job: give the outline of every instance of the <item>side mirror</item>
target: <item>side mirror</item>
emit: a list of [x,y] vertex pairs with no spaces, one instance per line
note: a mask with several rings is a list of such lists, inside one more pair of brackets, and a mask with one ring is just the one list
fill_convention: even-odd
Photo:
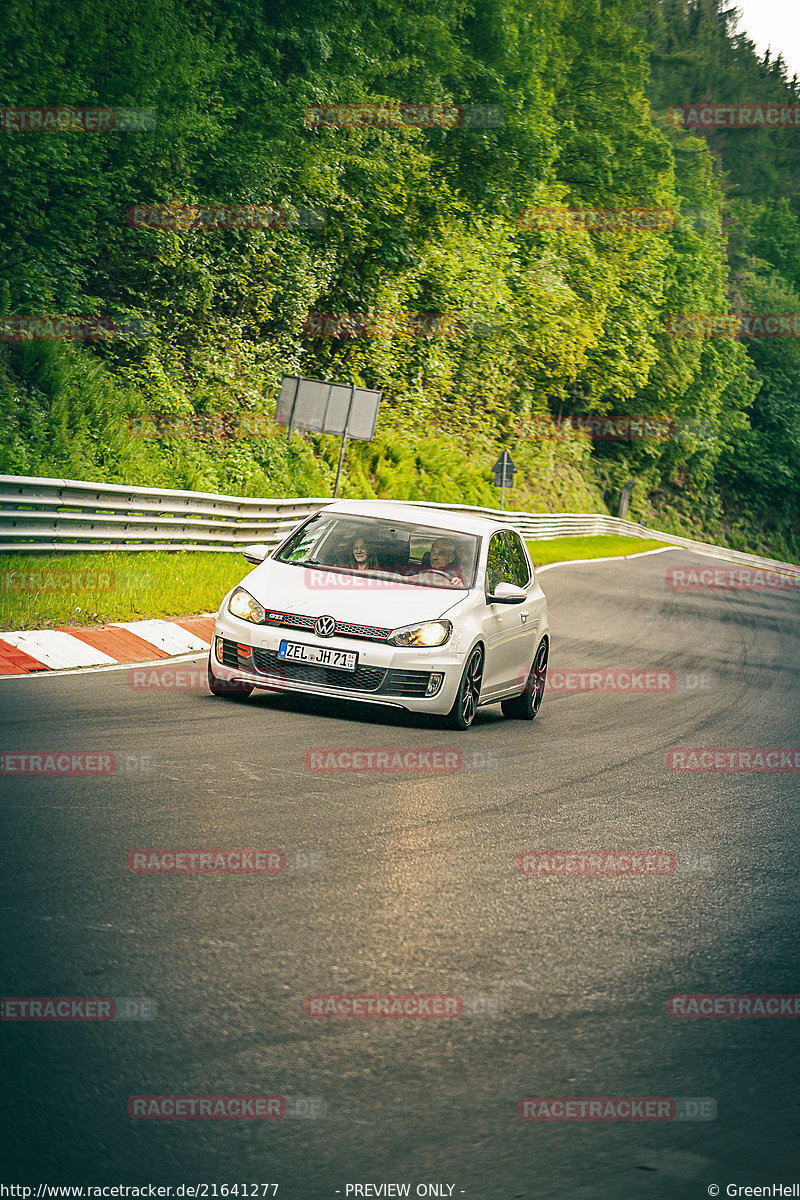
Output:
[[526,590],[515,585],[505,582],[501,582],[497,587],[495,592],[487,595],[487,604],[499,603],[504,604],[519,604],[524,603],[527,599],[527,594]]
[[247,562],[257,565],[263,562],[269,556],[271,549],[269,546],[261,544],[253,544],[244,547],[242,553]]

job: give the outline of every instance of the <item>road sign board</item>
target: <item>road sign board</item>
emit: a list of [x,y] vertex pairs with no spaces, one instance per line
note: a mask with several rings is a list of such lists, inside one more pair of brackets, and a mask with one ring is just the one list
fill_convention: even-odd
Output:
[[340,435],[346,434],[349,439],[372,441],[382,392],[368,389],[293,376],[284,376],[275,413],[276,423],[293,428]]
[[513,486],[513,478],[516,468],[508,451],[504,450],[493,467],[496,487],[508,487]]

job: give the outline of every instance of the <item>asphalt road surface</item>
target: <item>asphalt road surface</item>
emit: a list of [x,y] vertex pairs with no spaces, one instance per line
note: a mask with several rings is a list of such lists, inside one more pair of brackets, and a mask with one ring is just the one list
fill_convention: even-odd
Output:
[[[676,1019],[666,1008],[672,994],[799,993],[798,772],[672,771],[666,756],[674,748],[800,748],[798,591],[674,591],[664,582],[667,566],[720,564],[679,550],[622,562],[559,566],[542,575],[551,613],[553,684],[533,725],[503,719],[498,707],[485,708],[465,735],[388,710],[262,695],[243,702],[213,699],[203,688],[133,687],[129,669],[0,682],[4,753],[90,752],[115,756],[111,775],[2,776],[3,996],[137,998],[148,1020],[2,1022],[3,1182],[28,1185],[279,1184],[278,1200],[393,1194],[346,1190],[352,1184],[438,1185],[438,1195],[474,1200],[703,1197],[712,1186],[800,1183],[798,1019]],[[517,1113],[522,1097],[705,1097],[707,1121],[525,1121]],[[129,851],[153,848],[276,848],[287,855],[287,869],[277,874],[147,874],[128,870]],[[130,1096],[288,1096],[287,1116],[279,1119],[132,1119],[126,1110]],[[306,996],[339,993],[457,995],[465,1005],[458,1017],[315,1018],[305,1015]],[[518,871],[518,855],[533,851],[674,853],[674,872],[633,876],[530,876]],[[460,751],[463,768],[449,772],[309,771],[306,751],[328,748]],[[661,690],[586,692],[575,675],[605,668],[662,673]]]

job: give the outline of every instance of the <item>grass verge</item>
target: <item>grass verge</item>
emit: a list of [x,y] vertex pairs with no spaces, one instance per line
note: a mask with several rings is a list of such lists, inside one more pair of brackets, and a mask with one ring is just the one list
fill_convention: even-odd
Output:
[[667,546],[671,543],[650,539],[612,535],[590,535],[528,541],[527,546],[535,567],[552,563],[577,559],[588,559],[617,556],[625,556]]
[[43,554],[4,554],[0,560],[0,631],[99,625],[109,622],[184,616],[216,611],[224,594],[250,569],[240,554],[153,551]]
[[[156,551],[71,554],[4,554],[0,560],[0,631],[95,625],[118,621],[187,616],[216,610],[222,597],[248,571],[248,565],[240,554]],[[654,548],[667,543],[616,536],[568,537],[527,543],[535,566],[571,559],[623,555]]]

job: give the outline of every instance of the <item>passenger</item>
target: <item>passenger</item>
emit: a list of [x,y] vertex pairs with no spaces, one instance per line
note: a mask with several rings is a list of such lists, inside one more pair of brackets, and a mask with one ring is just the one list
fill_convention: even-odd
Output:
[[457,586],[463,586],[463,576],[456,555],[456,545],[454,540],[447,538],[438,538],[432,544],[429,554],[429,562],[431,570],[438,571],[446,575],[451,583]]
[[344,559],[341,565],[354,570],[369,570],[380,569],[380,564],[377,558],[370,548],[365,538],[361,534],[356,534],[347,545]]

